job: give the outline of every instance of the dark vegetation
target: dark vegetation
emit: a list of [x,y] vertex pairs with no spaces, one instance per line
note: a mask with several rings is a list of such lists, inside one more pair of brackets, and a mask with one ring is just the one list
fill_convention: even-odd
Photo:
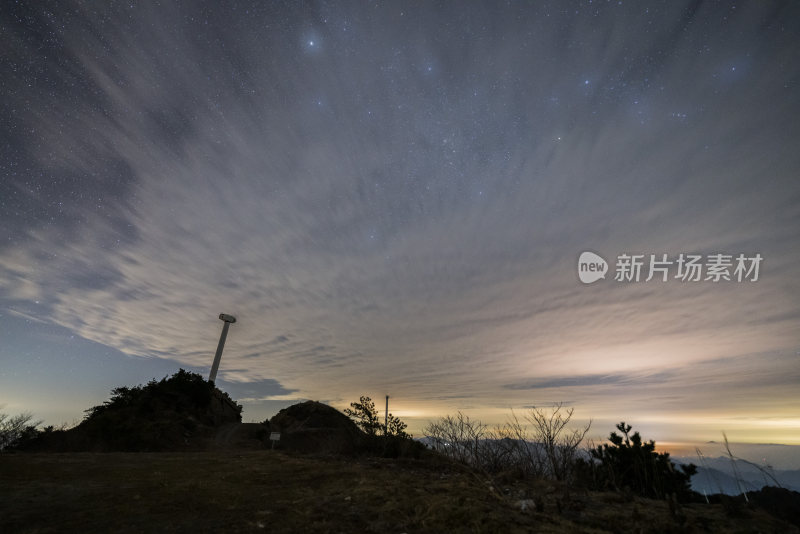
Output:
[[743,506],[732,516],[722,504],[685,504],[678,510],[667,501],[624,496],[614,492],[579,492],[566,503],[561,483],[542,480],[497,481],[456,464],[429,459],[422,460],[307,454],[266,450],[228,450],[174,453],[49,453],[9,454],[0,456],[0,533],[85,532],[220,532],[325,533],[348,532],[379,533],[465,533],[470,532],[523,533],[613,533],[755,532],[788,534],[799,530],[756,506]]
[[[87,410],[83,421],[72,429],[36,428],[28,414],[7,419],[4,443],[11,450],[51,452],[102,452],[119,451],[134,452],[204,450],[216,448],[271,448],[310,453],[358,455],[363,454],[391,457],[407,456],[418,458],[426,448],[405,432],[406,424],[393,416],[389,417],[388,434],[383,425],[371,424],[378,419],[377,411],[368,397],[364,397],[348,411],[352,418],[327,405],[310,400],[286,408],[261,424],[241,424],[242,407],[200,375],[182,369],[170,377],[133,387],[119,387],[112,390],[109,400]],[[270,443],[269,434],[279,432],[281,439],[274,444]]]
[[15,449],[19,444],[28,442],[38,435],[37,427],[41,424],[41,421],[33,421],[33,415],[29,413],[24,413],[14,416],[10,416],[0,412],[0,451],[8,449]]
[[678,467],[670,461],[668,453],[656,453],[654,441],[644,442],[638,432],[631,435],[632,426],[621,423],[616,426],[622,435],[612,432],[609,438],[610,443],[589,449],[589,457],[581,457],[579,448],[592,423],[578,429],[567,430],[574,411],[557,404],[548,409],[532,407],[525,419],[529,424],[524,426],[513,413],[508,423],[492,430],[478,421],[474,421],[460,413],[455,417],[448,416],[428,425],[425,430],[433,449],[445,456],[488,474],[552,480],[562,482],[565,488],[581,488],[602,491],[613,491],[649,498],[687,502],[696,498],[690,487],[691,476],[696,472],[696,466],[689,464]]
[[[666,453],[656,453],[654,441],[645,442],[628,424],[620,423],[604,445],[580,449],[590,425],[571,429],[573,411],[558,405],[532,409],[520,420],[513,412],[507,424],[492,429],[459,413],[429,423],[422,442],[411,439],[402,420],[390,415],[386,425],[369,397],[363,396],[342,413],[323,403],[307,401],[286,408],[264,423],[241,424],[241,406],[199,375],[181,370],[173,376],[139,386],[114,388],[108,401],[87,411],[84,420],[72,429],[39,428],[28,413],[12,418],[0,415],[0,443],[5,451],[72,454],[14,454],[2,456],[0,531],[108,530],[108,514],[119,514],[121,531],[215,531],[332,532],[336,531],[497,532],[797,532],[800,494],[777,487],[748,493],[749,503],[737,497],[710,496],[711,505],[689,489],[694,466],[676,467]],[[64,521],[54,528],[35,506],[49,509]],[[157,451],[180,451],[180,455],[150,454]],[[102,455],[74,453],[128,451]],[[278,442],[269,438],[279,432]]]
[[548,408],[531,408],[522,421],[513,413],[506,424],[493,429],[460,413],[455,416],[447,416],[429,424],[424,431],[433,449],[447,457],[487,473],[511,473],[524,478],[541,478],[572,483],[580,445],[591,426],[591,422],[582,428],[569,430],[568,426],[573,416],[573,408],[565,409],[558,404]]
[[376,426],[370,423],[379,417],[369,397],[361,397],[360,403],[351,403],[352,409],[345,411],[350,417],[327,405],[313,401],[308,401],[285,408],[264,424],[273,432],[281,432],[281,437],[275,446],[280,449],[303,452],[331,454],[362,455],[371,455],[394,458],[403,457],[418,458],[425,453],[425,446],[411,439],[404,431],[406,425],[395,418],[396,423],[389,427],[390,433],[384,432],[383,425]]
[[240,423],[242,407],[199,375],[182,369],[170,377],[133,387],[119,387],[112,390],[110,400],[87,410],[84,420],[74,428],[66,430],[46,429],[30,439],[21,441],[17,446],[28,451],[92,451],[97,452],[120,451],[151,451],[200,450],[206,447],[218,427],[228,423]]
[[[670,460],[669,453],[657,453],[655,441],[645,442],[637,431],[631,435],[632,427],[623,422],[615,426],[620,433],[611,432],[607,443],[583,451],[579,448],[591,424],[572,430],[567,429],[574,412],[558,404],[548,408],[532,408],[524,418],[524,425],[513,412],[506,424],[493,429],[460,413],[430,423],[425,429],[426,438],[434,451],[451,460],[470,467],[500,486],[518,482],[549,481],[556,494],[555,503],[559,514],[581,514],[585,506],[585,495],[591,492],[614,493],[622,502],[635,503],[642,499],[662,501],[666,504],[673,522],[671,527],[640,527],[643,532],[692,531],[686,506],[708,505],[704,497],[691,490],[691,478],[697,471],[696,465],[677,465]],[[741,496],[714,495],[710,503],[718,504],[729,519],[751,517],[752,510],[759,508],[800,527],[800,493],[779,488],[765,487],[758,493],[748,493],[749,502]],[[701,519],[697,524],[705,531],[727,531]],[[540,496],[530,500],[530,505],[539,512],[546,507]],[[761,527],[755,529],[733,529],[740,532],[770,531]],[[627,527],[616,527],[614,531],[629,531]],[[637,504],[634,508],[636,516],[640,508]]]
[[638,432],[630,435],[632,427],[622,422],[615,427],[623,434],[612,432],[608,440],[612,443],[589,449],[592,460],[579,464],[593,487],[601,490],[630,491],[640,496],[659,499],[672,498],[685,503],[695,497],[690,487],[691,477],[698,471],[694,464],[676,466],[669,458],[669,453],[656,453],[654,441],[644,442]]
[[402,421],[391,413],[388,413],[383,424],[381,424],[377,409],[370,397],[365,396],[361,396],[358,402],[354,402],[350,404],[350,408],[344,410],[344,414],[353,419],[360,428],[367,434],[371,436],[383,435],[403,438],[412,437],[405,432],[407,425]]

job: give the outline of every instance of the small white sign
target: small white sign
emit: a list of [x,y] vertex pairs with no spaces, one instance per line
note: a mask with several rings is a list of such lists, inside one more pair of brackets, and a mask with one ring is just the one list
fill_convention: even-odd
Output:
[[280,433],[278,432],[272,432],[269,439],[272,441],[279,441],[280,439]]

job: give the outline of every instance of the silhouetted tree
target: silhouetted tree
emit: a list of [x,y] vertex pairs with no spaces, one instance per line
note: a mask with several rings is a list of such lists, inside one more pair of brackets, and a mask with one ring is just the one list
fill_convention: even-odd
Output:
[[567,428],[573,416],[574,408],[563,409],[562,403],[558,403],[545,410],[534,406],[530,409],[526,418],[532,426],[532,441],[539,444],[544,448],[545,466],[544,471],[548,476],[557,480],[571,480],[578,448],[591,427],[591,420],[585,427],[569,430]]
[[77,429],[86,434],[93,445],[109,450],[163,450],[173,448],[182,443],[187,444],[187,440],[199,427],[213,427],[226,422],[240,421],[242,407],[230,399],[227,394],[216,389],[213,382],[208,381],[200,375],[181,369],[176,373],[159,381],[154,379],[144,385],[129,387],[125,386],[112,389],[110,398],[102,404],[86,410],[85,420]]
[[371,436],[384,435],[406,438],[411,436],[404,430],[408,427],[404,422],[390,413],[388,415],[387,428],[384,428],[374,404],[370,397],[366,396],[361,396],[359,402],[354,402],[350,404],[351,408],[344,409],[344,414],[353,419],[360,428],[366,433]]
[[22,413],[15,416],[10,416],[6,414],[0,413],[0,451],[9,448],[13,448],[25,441],[32,439],[38,432],[37,428],[43,421],[33,421],[33,416],[29,413]]
[[429,441],[432,448],[441,454],[455,461],[483,470],[489,470],[484,464],[484,458],[491,449],[491,445],[487,445],[487,440],[492,440],[497,438],[486,425],[477,420],[473,420],[459,411],[456,416],[446,416],[431,422],[424,428],[423,433]]
[[554,479],[571,482],[577,451],[591,425],[574,429],[567,428],[573,416],[573,408],[563,409],[559,402],[548,408],[532,407],[524,419],[530,424],[520,420],[512,410],[509,420],[505,425],[492,428],[459,412],[455,417],[447,416],[430,422],[423,431],[433,449],[449,458],[489,473],[505,471],[514,471],[525,477]]
[[[154,379],[146,384],[132,387],[118,387],[111,390],[111,397],[101,405],[95,406],[86,411],[86,420],[93,420],[102,414],[129,409],[133,409],[140,414],[145,414],[159,410],[166,404],[170,404],[169,408],[181,411],[189,411],[199,408],[208,406],[213,396],[215,387],[213,383],[206,380],[199,374],[181,369],[176,373],[159,381]],[[226,393],[220,392],[226,398],[230,400]],[[240,414],[242,408],[236,403]]]
[[676,467],[669,458],[669,453],[656,453],[654,441],[644,442],[638,432],[630,434],[632,427],[622,422],[615,426],[623,434],[611,433],[609,439],[610,443],[589,450],[590,454],[596,461],[592,466],[595,477],[595,483],[602,489],[612,488],[619,491],[627,489],[641,496],[662,499],[672,495],[681,500],[686,500],[691,494],[690,484],[691,476],[697,472],[696,466],[692,464]]

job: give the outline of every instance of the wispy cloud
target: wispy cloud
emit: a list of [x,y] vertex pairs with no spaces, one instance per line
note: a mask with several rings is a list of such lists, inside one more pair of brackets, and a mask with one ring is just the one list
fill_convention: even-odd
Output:
[[[791,52],[769,38],[748,57],[726,32],[710,36],[709,52],[695,53],[701,25],[683,27],[678,9],[666,7],[657,32],[638,34],[635,47],[626,47],[628,31],[644,21],[633,11],[571,21],[570,33],[583,39],[577,49],[565,47],[545,18],[530,17],[524,25],[501,9],[483,14],[477,6],[464,11],[471,21],[488,15],[503,28],[504,39],[471,44],[438,42],[439,15],[399,24],[387,8],[329,18],[321,49],[311,54],[294,34],[265,15],[231,19],[220,44],[174,32],[180,11],[136,10],[129,20],[114,16],[103,28],[88,11],[58,33],[69,64],[47,66],[67,97],[54,103],[42,92],[30,96],[38,105],[20,123],[41,133],[41,151],[24,136],[31,163],[53,175],[91,177],[97,189],[81,186],[92,199],[72,198],[62,225],[14,226],[18,240],[0,253],[0,299],[17,313],[62,325],[82,336],[135,356],[170,358],[194,367],[209,366],[224,312],[235,315],[220,373],[230,384],[252,383],[251,400],[289,395],[348,400],[365,391],[392,391],[446,410],[462,400],[481,407],[534,402],[529,396],[557,389],[578,402],[600,402],[599,391],[628,389],[619,402],[658,393],[676,412],[742,387],[764,395],[763,411],[790,409],[786,396],[765,393],[780,377],[741,363],[771,350],[782,376],[796,376],[799,251],[795,245],[800,219],[795,123],[797,102],[783,85],[797,73]],[[762,279],[752,284],[613,283],[582,286],[574,273],[577,255],[590,248],[612,260],[619,253],[762,253]],[[765,39],[750,19],[735,18],[744,42]],[[347,18],[361,33],[352,43],[338,24]],[[21,59],[33,53],[17,35],[12,48]],[[647,51],[669,50],[652,66]],[[740,78],[729,69],[749,57]],[[716,16],[705,7],[695,17]],[[692,379],[688,367],[708,381]],[[82,90],[67,89],[79,78]]]

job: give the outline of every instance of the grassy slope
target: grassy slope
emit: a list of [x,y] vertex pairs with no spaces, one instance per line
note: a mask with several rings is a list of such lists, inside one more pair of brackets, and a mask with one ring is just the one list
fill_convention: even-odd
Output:
[[[774,519],[759,510],[743,510],[739,517],[728,517],[720,506],[692,505],[682,507],[683,521],[672,516],[666,503],[636,499],[627,501],[614,494],[596,493],[576,495],[558,511],[557,500],[564,494],[550,485],[496,484],[462,469],[429,463],[372,459],[342,459],[293,456],[275,451],[256,452],[8,454],[0,456],[0,532],[324,532],[780,532],[798,532],[795,528]],[[541,499],[545,511],[520,510],[520,499]]]

